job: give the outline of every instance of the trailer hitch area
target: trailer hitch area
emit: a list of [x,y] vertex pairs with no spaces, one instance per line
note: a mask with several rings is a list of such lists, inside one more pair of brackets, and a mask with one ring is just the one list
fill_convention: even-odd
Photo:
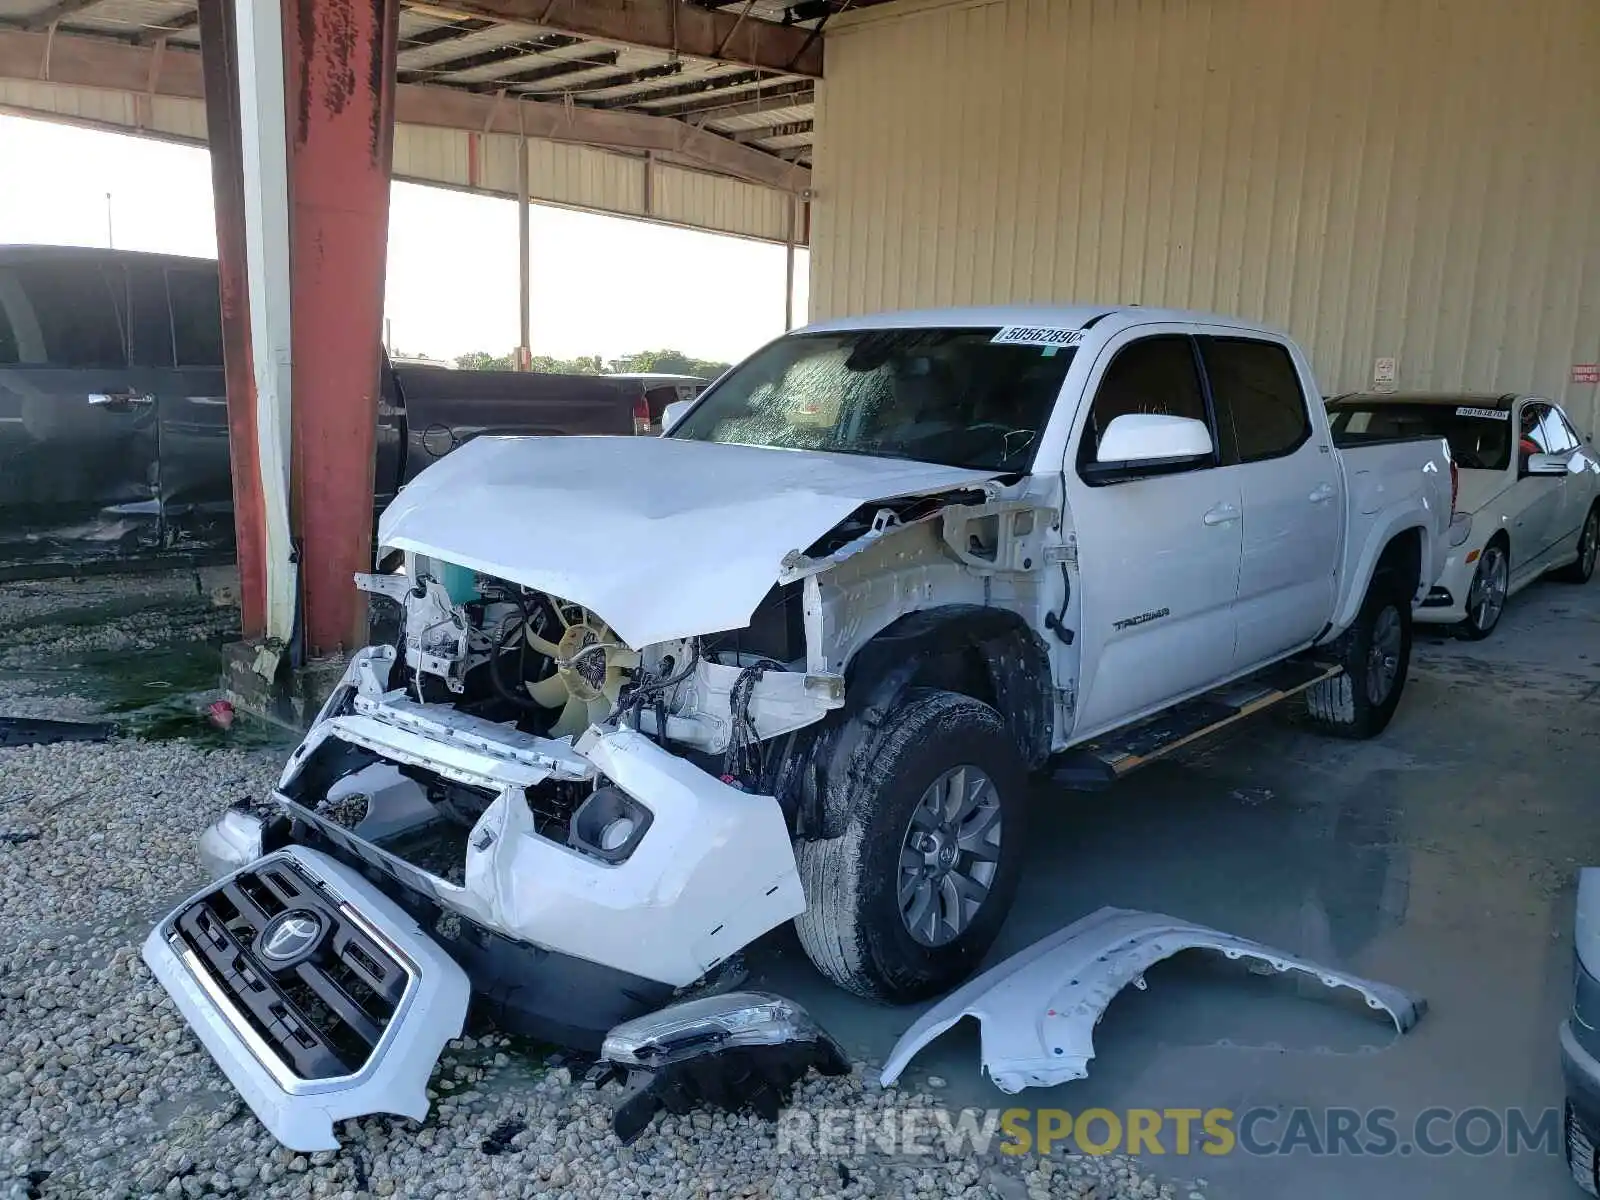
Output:
[[849,1075],[851,1068],[841,1048],[798,1004],[771,993],[730,992],[685,1001],[618,1025],[605,1038],[600,1061],[588,1076],[597,1088],[618,1081],[625,1090],[613,1113],[613,1129],[620,1141],[628,1145],[641,1136],[661,1109],[680,1116],[703,1104],[731,1112],[754,1111],[766,1120],[776,1120],[797,1082],[814,1067],[823,1076]]

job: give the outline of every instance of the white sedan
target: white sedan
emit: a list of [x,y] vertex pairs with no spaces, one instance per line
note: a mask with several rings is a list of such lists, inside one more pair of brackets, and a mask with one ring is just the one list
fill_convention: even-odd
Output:
[[1459,478],[1455,518],[1450,529],[1450,552],[1443,572],[1415,612],[1416,621],[1452,625],[1465,637],[1479,639],[1493,632],[1508,597],[1550,571],[1571,582],[1586,582],[1593,573],[1600,544],[1600,459],[1557,404],[1537,396],[1448,394],[1349,394],[1328,401],[1330,424],[1343,445],[1423,435],[1447,438]]

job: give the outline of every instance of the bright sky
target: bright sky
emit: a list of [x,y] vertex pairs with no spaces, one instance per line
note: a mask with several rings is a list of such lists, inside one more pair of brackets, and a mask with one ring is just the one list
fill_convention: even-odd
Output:
[[[782,331],[785,266],[782,246],[536,205],[531,212],[533,353],[564,357],[595,353],[607,358],[645,349],[673,348],[697,357],[735,361]],[[214,257],[216,252],[208,157],[202,149],[0,115],[0,158],[6,182],[0,189],[0,242],[106,246],[109,191],[112,241],[119,248]],[[517,210],[510,201],[399,182],[392,192],[386,309],[396,349],[447,359],[476,349],[505,354],[518,340]],[[796,320],[806,312],[807,254],[797,254]]]

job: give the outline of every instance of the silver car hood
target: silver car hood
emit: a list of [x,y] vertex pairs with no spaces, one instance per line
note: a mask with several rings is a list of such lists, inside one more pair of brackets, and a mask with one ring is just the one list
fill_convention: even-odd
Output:
[[975,487],[1000,473],[873,457],[643,437],[480,437],[430,466],[402,490],[380,520],[379,544],[437,558],[540,590],[590,609],[636,649],[660,641],[744,627],[778,577],[785,554],[806,548],[861,505],[880,500]]
[[1474,514],[1510,489],[1516,482],[1515,473],[1508,470],[1492,470],[1461,468],[1458,472],[1458,486],[1456,512]]

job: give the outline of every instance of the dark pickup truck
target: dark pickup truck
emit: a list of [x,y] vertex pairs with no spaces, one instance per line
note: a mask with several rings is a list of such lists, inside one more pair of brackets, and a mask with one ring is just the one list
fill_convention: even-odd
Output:
[[[214,261],[122,251],[46,246],[0,246],[0,575],[12,577],[143,562],[225,560],[233,550],[232,497],[217,268]],[[479,434],[624,434],[657,432],[666,404],[698,393],[708,381],[689,377],[650,375],[579,376],[467,371],[391,362],[384,356],[376,421],[375,509],[381,510],[405,482],[438,457]]]

